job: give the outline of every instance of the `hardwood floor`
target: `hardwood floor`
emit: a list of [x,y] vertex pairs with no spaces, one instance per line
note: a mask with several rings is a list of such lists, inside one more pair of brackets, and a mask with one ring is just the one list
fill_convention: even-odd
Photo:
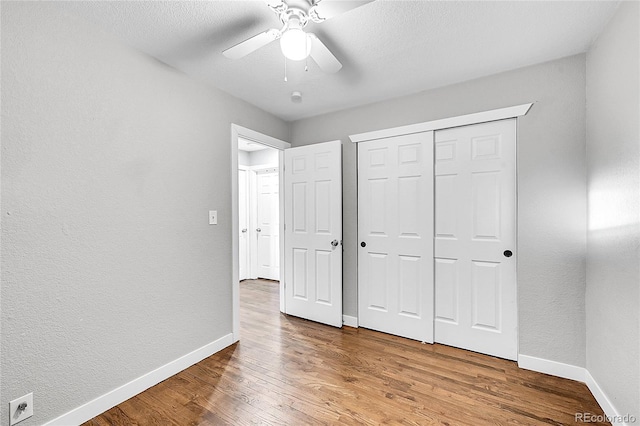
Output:
[[338,329],[279,314],[278,282],[255,280],[241,282],[241,341],[90,420],[85,425],[232,425],[271,424],[301,425],[314,424],[497,425],[574,424],[575,413],[603,414],[585,384],[520,369],[513,362],[441,345],[429,345],[369,330],[349,328]]

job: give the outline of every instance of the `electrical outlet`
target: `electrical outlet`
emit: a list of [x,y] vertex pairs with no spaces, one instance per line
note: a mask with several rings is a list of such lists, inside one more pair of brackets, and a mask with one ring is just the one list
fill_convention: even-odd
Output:
[[210,210],[209,213],[209,224],[212,225],[217,225],[218,221],[217,211],[215,210]]
[[34,412],[33,403],[33,393],[30,393],[22,397],[14,400],[9,403],[10,407],[10,426],[12,426],[32,416]]

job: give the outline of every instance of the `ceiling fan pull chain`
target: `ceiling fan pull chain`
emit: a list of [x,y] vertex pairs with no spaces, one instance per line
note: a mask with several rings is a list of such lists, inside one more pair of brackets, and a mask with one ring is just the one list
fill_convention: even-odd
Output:
[[284,64],[284,81],[286,82],[288,81],[287,74],[287,60],[285,56],[284,62],[285,66]]
[[[309,50],[309,38],[308,34],[305,38],[305,48],[308,52]],[[305,59],[305,72],[308,72],[308,57],[310,56],[306,56]]]

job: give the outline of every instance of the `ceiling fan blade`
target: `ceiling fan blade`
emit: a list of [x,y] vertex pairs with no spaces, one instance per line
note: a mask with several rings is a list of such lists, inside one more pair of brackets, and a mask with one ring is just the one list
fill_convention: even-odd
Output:
[[223,51],[223,55],[231,59],[239,59],[247,55],[277,39],[280,37],[280,31],[275,29],[271,29],[259,34],[258,34]]
[[309,33],[312,42],[310,55],[312,58],[318,65],[323,72],[328,73],[335,73],[341,69],[342,65],[334,55],[329,50],[319,38],[313,34]]
[[315,22],[322,22],[326,20],[371,2],[375,0],[317,0],[312,8],[310,9],[309,14],[310,18]]
[[285,2],[282,0],[263,0],[268,6],[273,8],[280,7]]
[[288,9],[288,5],[282,0],[263,0],[267,5],[270,9],[271,9],[276,13],[280,13],[285,11]]

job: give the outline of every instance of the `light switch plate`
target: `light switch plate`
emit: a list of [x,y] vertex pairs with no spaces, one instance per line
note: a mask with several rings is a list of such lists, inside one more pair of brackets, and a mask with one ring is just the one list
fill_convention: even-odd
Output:
[[[11,401],[10,401],[9,405],[10,420],[10,426],[12,426],[32,416],[34,412],[33,405],[33,393],[30,393],[22,397]],[[19,406],[24,403],[27,405],[24,409],[20,409]]]
[[218,217],[217,212],[216,210],[210,210],[209,213],[209,224],[212,225],[217,225],[218,221]]

